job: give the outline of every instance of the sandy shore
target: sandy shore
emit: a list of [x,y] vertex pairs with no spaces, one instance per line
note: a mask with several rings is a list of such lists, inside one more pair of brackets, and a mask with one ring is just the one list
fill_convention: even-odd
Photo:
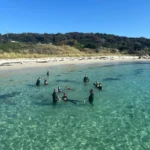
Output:
[[143,58],[139,59],[139,56],[93,56],[89,57],[60,57],[42,58],[38,58],[28,59],[24,58],[20,59],[0,59],[0,70],[15,69],[27,68],[32,67],[49,66],[55,65],[72,64],[80,64],[95,63],[106,62],[119,61],[117,62],[124,61],[145,61],[149,60],[150,62],[150,58],[149,57],[145,58],[141,57]]

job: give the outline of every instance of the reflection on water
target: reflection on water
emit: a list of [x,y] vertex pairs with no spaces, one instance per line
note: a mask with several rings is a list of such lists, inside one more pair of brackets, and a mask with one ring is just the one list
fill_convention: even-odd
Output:
[[[58,150],[63,149],[70,150],[87,149],[92,150],[96,149],[108,150],[112,149],[119,150],[126,150],[130,149],[135,150],[150,149],[150,123],[149,125],[150,119],[150,85],[149,87],[150,79],[150,63],[141,63],[127,63],[119,65],[119,63],[112,64],[107,64],[107,67],[103,67],[102,64],[88,65],[70,65],[61,67],[57,66],[50,68],[37,68],[31,70],[29,75],[29,70],[24,69],[13,72],[6,76],[0,76],[0,92],[1,90],[0,99],[0,150],[19,149],[51,149]],[[59,86],[66,93],[69,99],[82,101],[76,104],[69,102],[60,101],[54,106],[52,102],[52,91]],[[87,100],[90,89],[94,89],[94,107],[90,106]],[[103,86],[103,90],[101,92],[92,84],[97,81],[101,82]],[[91,81],[87,84],[83,84],[83,78],[86,73]],[[41,86],[36,88],[35,83],[38,77],[41,77]],[[48,86],[44,86],[44,78],[47,78],[49,84]],[[50,75],[48,79],[46,75],[48,69],[50,70]],[[73,90],[66,90],[66,86],[70,86]],[[60,92],[59,96],[60,98],[64,95]],[[86,100],[85,104],[82,100]]]

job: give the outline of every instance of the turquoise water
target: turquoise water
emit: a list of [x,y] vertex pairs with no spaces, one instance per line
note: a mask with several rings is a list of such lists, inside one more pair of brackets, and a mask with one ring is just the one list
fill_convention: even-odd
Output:
[[[150,62],[136,63],[114,63],[109,64],[75,65],[48,67],[25,69],[13,71],[4,71],[0,70],[0,146],[0,150],[62,150],[141,150],[146,150],[150,149]],[[94,103],[94,107],[92,107],[87,103],[80,103],[76,105],[70,102],[66,104],[62,100],[55,106],[52,105],[52,96],[53,89],[59,86],[63,89],[68,86],[75,90],[65,91],[70,99],[83,100],[89,96],[89,90],[93,87],[95,96]],[[101,92],[92,85],[96,81],[102,82],[103,89]],[[83,78],[86,73],[91,81],[87,85],[83,84]],[[38,77],[42,77],[41,86],[36,88],[35,84]],[[49,85],[43,86],[44,78],[48,79]],[[49,68],[50,76],[47,78],[46,73]],[[62,94],[59,95],[61,98]]]

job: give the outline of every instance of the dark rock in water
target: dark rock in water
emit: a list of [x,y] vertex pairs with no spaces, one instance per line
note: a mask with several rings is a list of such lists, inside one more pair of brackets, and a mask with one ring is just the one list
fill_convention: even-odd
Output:
[[56,80],[56,82],[69,82],[69,80],[65,79],[67,80]]
[[144,71],[142,70],[138,70],[136,71],[135,71],[134,75],[137,75],[142,73]]
[[125,75],[117,75],[117,77],[123,77]]
[[7,99],[5,98],[15,97],[15,96],[20,94],[20,92],[13,92],[11,93],[0,95],[0,100]]
[[128,105],[125,107],[131,109],[135,107],[132,105]]
[[64,80],[56,80],[56,82],[63,82],[68,83],[69,82],[74,83],[78,83],[76,84],[80,83],[80,82],[72,80],[68,80],[66,79]]
[[62,76],[60,75],[55,75],[58,76]]
[[103,81],[117,81],[121,79],[119,78],[107,78],[103,79]]

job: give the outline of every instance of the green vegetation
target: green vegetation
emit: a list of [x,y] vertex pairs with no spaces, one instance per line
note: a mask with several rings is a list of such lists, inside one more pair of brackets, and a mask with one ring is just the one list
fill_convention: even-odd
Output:
[[4,58],[3,57],[7,58],[7,56],[14,58],[16,54],[16,57],[36,57],[59,56],[75,56],[102,55],[108,55],[125,54],[130,55],[128,54],[137,55],[149,55],[150,53],[150,39],[142,38],[144,37],[138,38],[134,38],[122,37],[113,35],[96,33],[85,33],[71,32],[73,33],[60,34],[62,33],[54,34],[44,34],[30,33],[14,34],[10,33],[7,35],[1,35],[0,33],[0,58]]
[[0,44],[0,58],[37,58],[48,57],[52,57],[57,56],[57,57],[61,56],[66,57],[70,57],[77,56],[75,57],[86,56],[96,56],[97,54],[102,55],[110,55],[117,54],[116,52],[114,53],[110,53],[112,52],[108,49],[102,49],[100,53],[96,53],[91,49],[85,48],[84,51],[82,51],[74,47],[73,47],[66,45],[58,46],[50,44],[37,44],[19,43],[7,43],[3,44]]

